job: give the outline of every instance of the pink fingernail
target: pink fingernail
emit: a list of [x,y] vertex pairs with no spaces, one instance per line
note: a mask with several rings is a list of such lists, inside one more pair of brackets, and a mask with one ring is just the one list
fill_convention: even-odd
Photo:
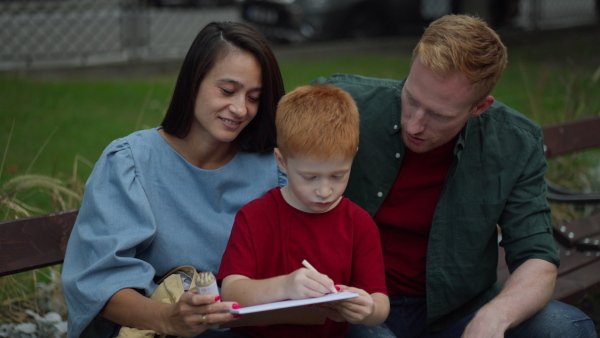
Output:
[[239,305],[241,304],[235,303],[233,304],[232,305],[232,309],[238,309],[242,306]]
[[233,318],[236,319],[240,318],[242,315],[240,314],[233,314]]
[[214,302],[217,302],[221,300],[223,298],[220,296],[216,296],[214,300],[216,301]]
[[341,289],[341,287],[337,286],[335,286],[335,289],[338,291],[342,290]]

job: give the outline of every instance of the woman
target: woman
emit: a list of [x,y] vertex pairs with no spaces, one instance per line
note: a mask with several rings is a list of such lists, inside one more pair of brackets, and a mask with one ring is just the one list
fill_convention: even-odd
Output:
[[191,336],[200,334],[209,328],[235,319],[228,311],[237,304],[230,302],[218,302],[219,296],[186,292],[176,304],[161,303],[147,298],[157,287],[154,280],[177,266],[190,265],[201,271],[210,271],[216,274],[233,222],[234,215],[245,203],[261,196],[269,189],[286,183],[285,177],[280,177],[272,152],[276,141],[274,123],[276,104],[284,93],[283,81],[276,60],[265,39],[251,27],[237,23],[209,23],[197,36],[184,59],[169,108],[160,127],[135,133],[114,141],[105,149],[88,180],[81,209],[68,245],[63,270],[63,288],[69,311],[69,337],[109,337],[117,333],[121,325],[179,336]]

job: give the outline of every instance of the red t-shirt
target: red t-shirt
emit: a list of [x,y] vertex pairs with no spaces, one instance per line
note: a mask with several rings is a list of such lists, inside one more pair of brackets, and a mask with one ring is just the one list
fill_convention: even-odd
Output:
[[[377,226],[367,212],[344,197],[334,209],[324,213],[308,213],[295,209],[284,200],[278,187],[267,192],[265,196],[249,203],[240,209],[236,217],[229,241],[223,257],[217,278],[219,282],[228,275],[239,274],[254,279],[263,279],[288,274],[302,267],[302,262],[305,258],[321,273],[325,274],[333,280],[335,284],[348,285],[362,289],[371,294],[377,292],[387,294],[382,253]],[[273,325],[265,327],[244,327],[235,329],[248,335],[256,337],[343,337],[348,327],[347,323],[339,323],[327,320],[324,325]]]
[[426,257],[429,234],[435,209],[443,187],[444,181],[453,158],[454,140],[434,150],[424,153],[415,153],[407,148],[402,166],[391,190],[373,218],[379,226],[386,270],[387,286],[390,295],[402,295],[423,296],[425,292],[426,270]]

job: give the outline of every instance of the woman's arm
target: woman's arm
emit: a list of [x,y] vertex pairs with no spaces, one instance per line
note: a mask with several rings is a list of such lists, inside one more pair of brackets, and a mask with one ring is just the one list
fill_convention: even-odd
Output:
[[[179,336],[195,336],[205,331],[210,327],[228,322],[234,319],[233,315],[228,312],[235,302],[217,302],[218,298],[214,295],[200,295],[193,292],[185,292],[177,303],[173,304],[162,303],[145,297],[133,289],[122,289],[114,294],[100,311],[99,315],[120,325],[153,331],[165,334]],[[207,325],[201,322],[204,315]]]

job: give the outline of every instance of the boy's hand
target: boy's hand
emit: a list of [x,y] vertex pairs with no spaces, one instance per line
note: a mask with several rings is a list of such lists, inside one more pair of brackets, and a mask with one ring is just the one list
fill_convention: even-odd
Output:
[[332,302],[323,304],[318,306],[326,317],[334,321],[339,322],[346,321],[353,324],[362,323],[373,313],[375,304],[372,296],[365,291],[361,289],[345,286],[340,286],[342,291],[354,292],[359,294],[359,297]]
[[323,274],[305,268],[301,268],[285,276],[283,288],[286,292],[289,299],[301,299],[319,297],[329,293],[331,293],[330,289],[334,286],[334,282],[330,278]]

